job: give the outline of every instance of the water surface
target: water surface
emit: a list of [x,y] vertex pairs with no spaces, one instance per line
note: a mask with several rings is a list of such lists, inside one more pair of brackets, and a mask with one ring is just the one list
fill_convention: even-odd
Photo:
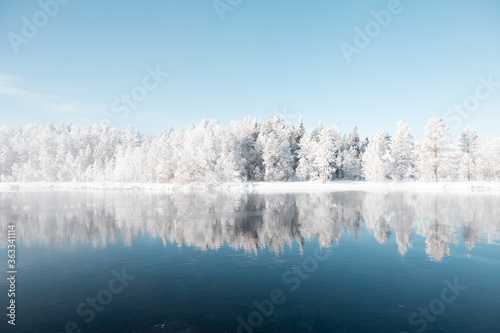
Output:
[[[198,194],[165,194],[142,192],[53,191],[28,193],[1,193],[0,224],[4,232],[0,235],[1,269],[7,271],[7,225],[16,225],[18,274],[16,300],[17,307],[15,332],[65,332],[66,325],[85,332],[423,332],[496,332],[500,324],[500,197],[485,194],[413,193],[376,193],[354,192],[285,194],[202,193]],[[7,280],[1,279],[0,284],[2,308],[7,306]],[[1,331],[13,331],[5,317],[0,324]]]

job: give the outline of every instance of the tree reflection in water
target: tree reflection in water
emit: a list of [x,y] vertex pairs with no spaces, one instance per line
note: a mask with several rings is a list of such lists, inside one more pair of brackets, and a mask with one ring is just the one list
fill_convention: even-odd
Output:
[[[402,257],[409,252],[415,233],[425,238],[425,251],[431,260],[441,261],[450,254],[450,244],[458,244],[457,234],[461,234],[467,247],[471,249],[480,242],[493,243],[500,239],[500,201],[497,196],[441,193],[407,193],[397,192],[387,193],[353,192],[267,194],[229,193],[165,194],[137,192],[74,192],[0,193],[1,203],[0,227],[6,230],[8,223],[17,223],[18,241],[27,246],[56,246],[64,244],[82,244],[103,247],[107,244],[122,241],[128,246],[132,245],[134,238],[146,233],[155,238],[161,238],[165,244],[170,243],[192,246],[202,249],[217,249],[226,244],[232,248],[258,253],[259,248],[266,247],[278,254],[294,242],[301,244],[316,237],[321,247],[328,247],[335,243],[341,243],[341,237],[346,232],[358,237],[361,227],[370,230],[381,245],[394,236]],[[0,246],[6,247],[6,232],[0,235]]]

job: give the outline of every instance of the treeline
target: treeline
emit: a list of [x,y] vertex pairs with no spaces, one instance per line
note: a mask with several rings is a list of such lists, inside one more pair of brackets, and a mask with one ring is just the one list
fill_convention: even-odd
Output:
[[500,142],[498,138],[486,137],[482,141],[476,132],[467,127],[457,139],[439,117],[430,119],[425,128],[425,138],[415,144],[411,131],[404,120],[399,121],[394,138],[380,129],[371,140],[360,139],[356,126],[347,134],[343,134],[337,126],[325,127],[320,123],[315,129],[306,132],[301,117],[297,125],[286,123],[280,115],[272,115],[265,121],[248,118],[223,127],[215,120],[204,121],[187,129],[165,130],[157,134],[145,135],[126,125],[121,131],[102,125],[81,127],[50,123],[43,126],[31,125],[16,129],[0,128],[0,180],[24,182],[39,181],[69,181],[88,182],[95,181],[181,183],[200,182],[205,183],[251,181],[329,181],[338,179],[384,181],[496,180],[500,179]]

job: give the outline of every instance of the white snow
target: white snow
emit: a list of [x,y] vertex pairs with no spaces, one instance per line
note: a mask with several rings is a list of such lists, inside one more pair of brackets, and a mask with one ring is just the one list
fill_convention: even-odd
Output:
[[319,182],[309,181],[307,182],[262,182],[206,184],[193,184],[185,185],[169,183],[165,184],[153,183],[135,183],[101,182],[33,182],[26,183],[16,182],[6,182],[0,183],[0,192],[25,192],[75,190],[140,190],[157,191],[171,193],[207,191],[227,191],[265,193],[279,193],[353,191],[380,192],[436,192],[490,194],[500,195],[500,182],[483,182],[479,181],[471,182],[403,182],[399,183],[393,182],[383,182],[377,183],[361,181],[336,181],[323,183]]

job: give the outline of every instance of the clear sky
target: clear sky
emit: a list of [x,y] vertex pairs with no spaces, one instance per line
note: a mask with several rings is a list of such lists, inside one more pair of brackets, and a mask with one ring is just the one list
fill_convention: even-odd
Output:
[[[338,122],[344,134],[357,124],[361,135],[371,137],[379,127],[393,135],[398,119],[405,118],[417,138],[422,137],[424,124],[432,117],[442,117],[459,130],[468,123],[481,134],[500,135],[500,48],[500,1],[490,0],[401,0],[381,1],[239,0],[114,1],[74,0],[55,6],[55,0],[30,1],[0,0],[0,126],[18,127],[29,122],[43,124],[49,121],[86,125],[105,121],[115,127],[128,123],[144,132],[183,127],[201,120],[216,118],[223,124],[249,116],[265,119],[272,113],[282,113],[286,119],[295,123],[301,113],[307,128],[315,127],[320,119],[326,126]],[[468,107],[460,112],[452,111],[453,105],[465,103]],[[377,22],[372,12],[380,13]]]

